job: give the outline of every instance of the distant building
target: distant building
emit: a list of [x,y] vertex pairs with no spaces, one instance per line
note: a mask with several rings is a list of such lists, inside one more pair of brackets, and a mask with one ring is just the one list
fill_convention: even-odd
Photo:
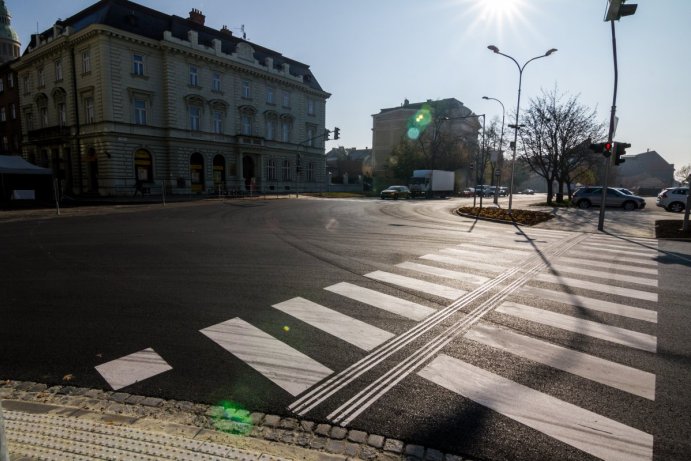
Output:
[[327,172],[331,184],[360,184],[364,190],[370,190],[372,183],[373,168],[372,159],[372,149],[345,148],[341,147],[331,149],[326,155]]
[[324,137],[326,100],[331,95],[323,90],[307,65],[236,36],[225,25],[220,31],[206,26],[203,13],[193,8],[187,18],[172,16],[126,0],[101,0],[67,19],[57,21],[52,28],[34,36],[20,59],[12,64],[20,90],[23,143],[22,152],[29,161],[64,172],[63,190],[76,194],[115,195],[132,194],[137,188],[160,193],[164,184],[170,193],[211,193],[219,190],[287,191],[299,184],[301,190],[321,190],[325,181]]
[[465,138],[467,144],[477,145],[478,133],[482,126],[477,117],[463,118],[457,118],[473,115],[472,111],[454,98],[449,98],[441,100],[411,103],[406,99],[402,105],[398,107],[381,109],[379,113],[373,115],[373,136],[372,153],[374,162],[374,175],[378,177],[386,177],[389,158],[394,148],[403,140],[407,133],[409,120],[421,109],[426,106],[431,108],[433,112],[451,118],[443,125],[445,129],[461,138]]
[[11,67],[12,62],[18,59],[21,45],[17,34],[11,26],[11,16],[5,5],[4,1],[0,0],[0,155],[20,155],[21,127],[19,112],[19,94],[16,73]]
[[667,162],[660,154],[653,150],[638,154],[624,156],[625,162],[616,167],[616,185],[634,190],[643,193],[650,194],[663,188],[674,185],[674,165]]

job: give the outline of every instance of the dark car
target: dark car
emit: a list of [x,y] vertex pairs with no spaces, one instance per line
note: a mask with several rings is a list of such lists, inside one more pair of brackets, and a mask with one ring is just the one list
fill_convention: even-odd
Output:
[[[621,207],[628,211],[644,208],[646,203],[644,198],[634,195],[627,195],[616,188],[608,187],[606,195],[605,205],[611,207]],[[593,186],[591,187],[581,187],[574,192],[572,200],[573,204],[582,209],[587,209],[594,205],[598,206],[601,202],[602,198],[602,186]]]
[[406,186],[399,185],[395,185],[389,187],[381,192],[380,195],[381,199],[392,199],[396,200],[400,198],[410,198],[411,194],[410,189]]

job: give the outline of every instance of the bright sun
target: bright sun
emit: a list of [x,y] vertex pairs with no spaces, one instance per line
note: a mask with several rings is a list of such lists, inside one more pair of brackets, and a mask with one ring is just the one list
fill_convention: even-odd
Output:
[[480,14],[483,20],[500,20],[509,19],[517,14],[519,9],[521,0],[476,0],[476,7]]

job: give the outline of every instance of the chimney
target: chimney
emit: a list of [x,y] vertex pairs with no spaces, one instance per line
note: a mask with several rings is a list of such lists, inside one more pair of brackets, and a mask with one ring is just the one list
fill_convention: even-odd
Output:
[[205,17],[200,10],[196,9],[192,9],[189,14],[189,18],[188,19],[195,23],[203,26],[205,22]]
[[219,32],[232,36],[232,31],[225,25],[223,25],[221,31]]

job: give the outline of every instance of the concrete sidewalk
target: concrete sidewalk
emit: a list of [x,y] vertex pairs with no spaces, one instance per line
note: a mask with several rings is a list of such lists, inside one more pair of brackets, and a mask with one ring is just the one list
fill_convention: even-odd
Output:
[[472,458],[451,454],[374,434],[298,419],[179,401],[168,401],[156,398],[68,386],[49,386],[28,382],[0,381],[0,402],[5,421],[5,432],[10,461],[59,460],[131,460],[136,461],[175,460],[216,461],[227,460],[268,461],[288,459],[336,461],[354,459],[391,461],[395,460],[464,461]]

